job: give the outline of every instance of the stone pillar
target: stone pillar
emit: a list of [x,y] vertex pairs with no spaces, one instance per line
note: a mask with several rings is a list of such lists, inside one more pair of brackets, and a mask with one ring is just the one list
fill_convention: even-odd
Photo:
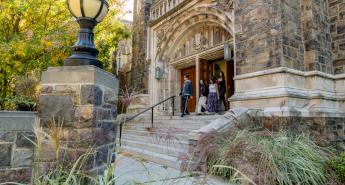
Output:
[[196,94],[196,102],[198,105],[198,101],[200,93],[199,90],[200,92],[200,60],[198,54],[196,57],[196,62],[195,60],[196,64],[196,90],[195,88]]
[[305,52],[304,57],[304,65],[306,71],[321,71],[325,73],[333,74],[332,56],[331,49],[331,42],[330,27],[328,21],[328,14],[329,10],[327,1],[311,0],[302,0],[301,3],[302,18],[303,34],[303,39]]
[[[116,130],[114,123],[117,116],[118,86],[118,81],[113,75],[93,66],[70,66],[66,67],[50,67],[42,76],[39,114],[41,118],[41,124],[49,131],[49,124],[58,124],[62,125],[61,131],[59,132],[60,142],[59,152],[61,157],[68,162],[73,163],[83,154],[93,149],[94,153],[89,158],[86,162],[85,169],[93,174],[97,174],[102,173],[107,163],[114,161],[115,138]],[[45,142],[40,153],[41,158],[39,162],[40,170],[44,170],[50,166],[54,166],[56,159],[52,147],[46,146]]]
[[235,62],[236,66],[235,87],[235,93],[230,99],[231,108],[241,107],[260,108],[268,109],[272,112],[284,110],[288,111],[296,108],[302,109],[306,112],[312,111],[319,112],[330,112],[336,114],[343,111],[344,99],[341,95],[344,91],[337,85],[344,83],[345,76],[336,76],[326,73],[331,73],[329,38],[328,23],[326,22],[327,14],[327,1],[311,0],[256,0],[252,1],[234,1],[235,21],[234,20],[235,32]]
[[132,53],[132,57],[131,80],[131,86],[136,89],[139,93],[148,94],[149,70],[149,64],[146,59],[147,55],[148,25],[150,17],[151,0],[135,0],[134,3],[133,31],[132,36],[132,46],[133,44]]
[[345,16],[345,5],[344,1],[334,0],[329,0],[329,7],[330,11],[329,16],[330,28],[332,39],[332,43],[334,72],[336,74],[340,74],[345,73],[345,20],[344,22]]
[[287,67],[299,70],[303,70],[303,53],[302,32],[300,20],[301,16],[300,7],[300,0],[291,0],[287,1],[283,0],[257,0],[255,1],[234,1],[235,16],[235,41],[236,75],[240,75],[284,66]]

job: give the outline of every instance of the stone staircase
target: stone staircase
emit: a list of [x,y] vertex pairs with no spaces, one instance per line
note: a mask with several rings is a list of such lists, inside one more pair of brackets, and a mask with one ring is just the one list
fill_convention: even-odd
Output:
[[130,155],[137,159],[149,161],[167,167],[178,169],[180,169],[181,162],[177,159],[182,155],[186,153],[188,148],[188,133],[193,130],[197,130],[219,117],[219,115],[204,115],[200,116],[193,115],[182,118],[177,116],[155,116],[154,121],[154,128],[151,128],[151,121],[149,117],[145,117],[127,122],[123,128],[121,144],[123,145],[119,148],[119,152],[124,155]]

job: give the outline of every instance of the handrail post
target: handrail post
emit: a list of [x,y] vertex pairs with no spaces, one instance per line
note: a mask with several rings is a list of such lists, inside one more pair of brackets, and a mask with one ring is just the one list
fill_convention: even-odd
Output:
[[122,144],[121,145],[122,134],[122,130],[123,124],[121,122],[120,127],[119,140],[120,147]]
[[153,124],[154,114],[154,108],[152,106],[151,117],[151,128],[153,128]]
[[176,115],[175,114],[175,95],[172,99],[172,116]]

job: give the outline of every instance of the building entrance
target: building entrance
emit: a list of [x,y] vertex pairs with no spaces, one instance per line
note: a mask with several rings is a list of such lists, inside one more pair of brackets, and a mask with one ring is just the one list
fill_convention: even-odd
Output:
[[[219,77],[220,72],[223,72],[225,76],[226,86],[227,91],[226,92],[226,99],[227,99],[233,95],[235,89],[234,82],[233,77],[234,79],[234,62],[232,61],[226,61],[222,59],[217,59],[219,60],[201,60],[200,71],[200,80],[202,80],[208,84],[210,80],[211,76],[215,76],[217,80]],[[229,104],[228,102],[228,106],[229,108]]]

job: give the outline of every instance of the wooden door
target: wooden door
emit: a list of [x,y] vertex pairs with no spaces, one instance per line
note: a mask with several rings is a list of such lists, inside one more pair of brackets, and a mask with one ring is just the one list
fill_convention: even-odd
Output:
[[200,74],[200,80],[203,80],[205,84],[206,83],[208,84],[210,79],[213,74],[213,66],[212,62],[210,62],[206,60],[201,60],[200,71],[201,69]]
[[[180,85],[182,89],[184,82],[184,75],[189,75],[189,80],[193,81],[192,82],[193,88],[193,99],[190,99],[189,98],[187,107],[189,112],[195,112],[196,104],[196,98],[197,100],[196,93],[196,70],[195,66],[187,68],[181,70],[181,80]],[[181,112],[182,112],[182,102],[180,108]],[[181,97],[181,103],[182,101],[182,99]]]

